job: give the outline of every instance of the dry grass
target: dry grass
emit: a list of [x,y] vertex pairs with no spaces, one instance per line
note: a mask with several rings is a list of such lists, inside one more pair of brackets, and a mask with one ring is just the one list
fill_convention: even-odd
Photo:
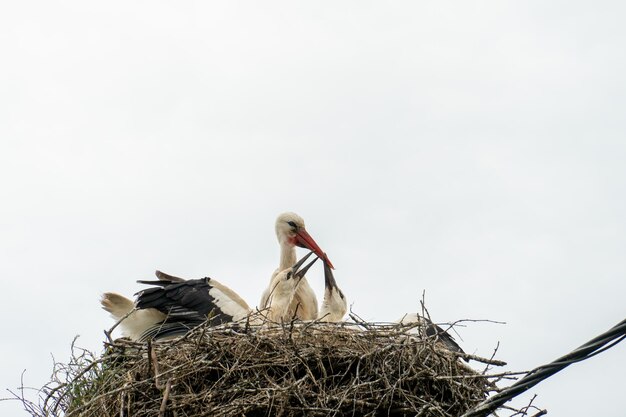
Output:
[[435,341],[409,335],[407,327],[398,325],[344,323],[333,325],[318,323],[291,323],[273,327],[238,326],[200,327],[179,340],[144,344],[122,339],[105,343],[105,353],[98,359],[87,351],[76,350],[70,365],[56,364],[54,380],[41,390],[42,396],[37,405],[21,398],[26,409],[34,416],[154,417],[215,416],[436,416],[440,417],[457,416],[470,409],[496,389],[495,384],[503,375],[489,375],[474,370],[459,360],[458,355],[440,349]]

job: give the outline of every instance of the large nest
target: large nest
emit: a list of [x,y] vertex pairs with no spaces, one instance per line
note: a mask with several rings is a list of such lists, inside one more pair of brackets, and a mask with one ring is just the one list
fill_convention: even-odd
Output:
[[99,358],[88,358],[84,352],[69,365],[57,366],[57,384],[46,387],[43,400],[36,408],[31,404],[31,414],[45,416],[173,416],[343,416],[459,416],[479,403],[495,388],[495,377],[473,370],[460,359],[458,353],[447,352],[435,339],[418,337],[405,326],[374,324],[330,324],[314,323],[293,323],[272,327],[237,326],[201,327],[177,340],[144,344],[122,339],[105,343],[105,353]]

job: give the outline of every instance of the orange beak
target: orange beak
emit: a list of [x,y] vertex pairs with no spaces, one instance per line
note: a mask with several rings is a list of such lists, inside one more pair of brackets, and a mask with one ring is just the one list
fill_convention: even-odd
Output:
[[326,255],[313,239],[308,233],[305,229],[301,228],[296,231],[296,245],[300,247],[307,248],[313,252],[321,259],[331,268],[334,269],[334,267]]

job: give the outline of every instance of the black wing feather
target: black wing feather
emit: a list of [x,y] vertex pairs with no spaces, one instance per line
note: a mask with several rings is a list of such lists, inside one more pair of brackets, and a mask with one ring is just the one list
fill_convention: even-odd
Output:
[[162,280],[156,281],[137,281],[140,283],[153,286],[137,293],[136,307],[140,309],[154,308],[167,315],[166,319],[161,323],[145,332],[141,339],[152,338],[158,339],[164,337],[183,335],[193,328],[209,320],[210,325],[217,325],[233,321],[233,317],[223,312],[215,303],[215,298],[209,293],[212,288],[210,277],[183,281]]
[[170,275],[156,269],[155,274],[159,280],[165,281],[182,282],[186,281],[185,279],[171,275]]
[[427,337],[435,337],[445,345],[448,350],[464,354],[466,353],[463,350],[456,342],[452,336],[446,331],[445,331],[439,326],[434,323],[430,320],[425,317],[423,319],[428,323],[425,329]]

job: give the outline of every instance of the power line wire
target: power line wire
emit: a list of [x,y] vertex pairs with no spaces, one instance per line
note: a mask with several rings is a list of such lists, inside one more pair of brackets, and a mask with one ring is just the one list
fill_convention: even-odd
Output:
[[548,364],[540,366],[530,371],[520,380],[496,394],[487,399],[473,409],[465,413],[460,417],[484,417],[495,411],[496,409],[516,396],[526,391],[535,385],[565,368],[571,364],[585,360],[594,356],[614,346],[626,338],[626,319],[625,319],[606,332],[598,336],[569,353]]

